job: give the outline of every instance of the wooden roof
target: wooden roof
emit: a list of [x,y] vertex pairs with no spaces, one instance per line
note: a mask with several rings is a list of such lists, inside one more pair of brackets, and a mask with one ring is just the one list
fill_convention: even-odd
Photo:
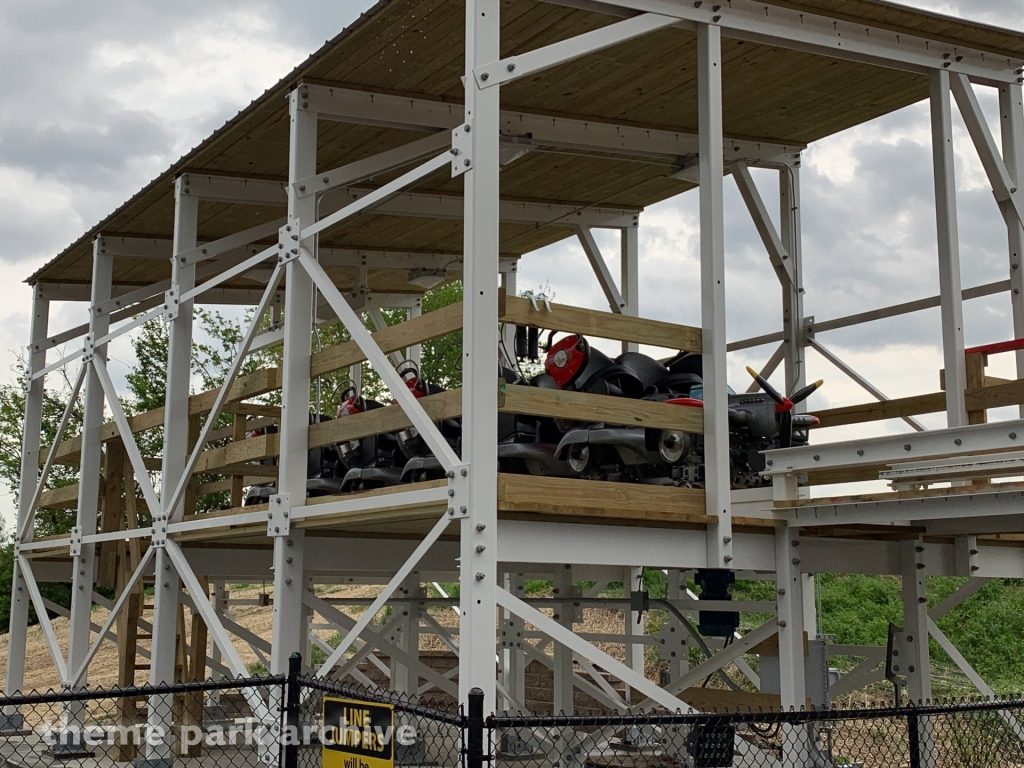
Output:
[[[283,181],[287,175],[288,137],[287,92],[302,82],[458,103],[462,102],[464,3],[460,0],[380,0],[378,4],[35,274],[27,282],[89,282],[91,273],[91,241],[97,234],[170,238],[173,219],[173,180],[182,173],[206,173]],[[722,40],[724,127],[726,136],[802,146],[926,98],[929,87],[925,76],[728,38]],[[502,109],[692,133],[697,133],[696,41],[693,32],[670,28],[583,58],[538,75],[502,86]],[[688,182],[670,178],[673,163],[561,151],[532,153],[502,169],[502,198],[582,206],[641,208],[689,189]],[[768,0],[774,4],[1024,59],[1024,35],[873,0]],[[461,221],[368,214],[357,217],[323,235],[322,246],[460,254],[462,247]],[[615,22],[615,17],[535,0],[502,0],[502,56],[522,52]],[[337,167],[419,138],[422,134],[391,128],[320,122],[317,162],[322,169]],[[278,208],[203,202],[200,208],[199,237],[209,241],[284,215]],[[519,255],[570,235],[566,227],[503,222],[500,235],[502,252]],[[146,284],[170,276],[167,261],[115,259],[115,284]],[[416,190],[460,195],[462,182],[441,171],[425,180]],[[370,286],[377,290],[419,290],[376,272]],[[335,272],[341,283],[353,279],[343,269]]]

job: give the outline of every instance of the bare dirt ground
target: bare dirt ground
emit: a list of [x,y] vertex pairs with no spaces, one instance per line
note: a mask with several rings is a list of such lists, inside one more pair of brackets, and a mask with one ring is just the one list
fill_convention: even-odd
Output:
[[[25,690],[45,690],[60,686],[59,678],[40,625],[29,627],[26,653]],[[117,684],[117,656],[115,643],[109,642],[103,644],[89,668],[89,682],[91,686],[106,687]],[[270,643],[272,629],[272,607],[246,606],[232,606],[231,611],[237,623]],[[623,618],[620,612],[602,609],[584,611],[584,621],[574,626],[577,633],[621,634]],[[380,587],[366,586],[327,586],[317,588],[317,595],[323,598],[351,597],[356,598],[375,597]],[[449,608],[429,608],[430,616],[445,628],[456,628],[458,623],[457,613]],[[59,646],[66,657],[69,628],[69,621],[61,616],[51,620]],[[264,588],[258,585],[230,585],[231,598],[255,600]],[[422,650],[446,650],[446,646],[437,635],[429,634],[424,628],[420,644]],[[260,661],[257,655],[245,642],[237,641],[236,646],[245,664],[252,664]],[[598,647],[619,659],[624,658],[622,645],[598,642]],[[101,626],[109,615],[106,609],[96,607],[92,615],[93,625]],[[0,660],[6,663],[9,636],[0,634]],[[148,673],[141,669],[135,677],[139,685],[148,681]],[[333,630],[318,630],[317,634],[326,641],[336,634]],[[358,616],[362,609],[341,609],[351,616]],[[151,642],[140,639],[139,646],[148,650]],[[143,612],[143,619],[152,620],[152,610]],[[313,623],[324,622],[323,617],[316,615]],[[147,604],[152,603],[152,596],[147,596]],[[140,657],[139,664],[146,664],[146,660]],[[272,587],[265,588],[272,593]]]

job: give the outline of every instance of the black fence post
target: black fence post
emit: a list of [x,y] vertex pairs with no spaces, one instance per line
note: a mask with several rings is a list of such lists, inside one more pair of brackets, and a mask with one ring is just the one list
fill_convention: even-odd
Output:
[[907,713],[907,722],[909,749],[909,768],[921,768],[921,753],[918,714],[914,711]]
[[482,768],[484,760],[484,694],[481,688],[474,687],[468,693],[468,716],[466,720],[466,735],[465,768]]
[[282,760],[282,768],[297,768],[298,762],[301,702],[299,678],[301,673],[302,656],[298,653],[293,653],[289,658],[289,666],[287,678],[285,685],[285,727],[282,734],[283,739]]

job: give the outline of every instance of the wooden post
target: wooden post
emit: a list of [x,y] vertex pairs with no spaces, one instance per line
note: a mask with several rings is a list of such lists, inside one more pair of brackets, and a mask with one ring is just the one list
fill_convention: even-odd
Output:
[[[232,475],[230,498],[230,507],[234,509],[242,506],[243,500],[244,475],[240,474]],[[246,418],[245,414],[239,413],[234,414],[232,442],[239,442],[244,441],[246,434]]]
[[[124,466],[126,454],[122,441],[117,439],[107,442],[103,468],[104,484],[101,502],[100,532],[108,532],[123,529],[125,509],[123,491]],[[98,545],[97,586],[108,589],[115,589],[118,577],[118,553],[120,545],[114,542],[105,542]]]
[[[987,365],[987,355],[980,353],[965,354],[966,370],[966,385],[968,390],[981,388],[985,386],[985,369]],[[968,424],[982,424],[987,423],[987,414],[986,409],[967,411]]]

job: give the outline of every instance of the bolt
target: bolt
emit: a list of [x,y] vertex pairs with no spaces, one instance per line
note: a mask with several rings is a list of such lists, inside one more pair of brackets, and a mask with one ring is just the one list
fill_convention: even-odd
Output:
[[449,507],[446,513],[450,516],[454,516],[455,511],[453,507]]
[[724,544],[728,544],[732,541],[732,537],[730,536],[724,536],[723,538],[723,542]]
[[918,570],[922,570],[926,567],[924,563],[917,563],[916,566]]
[[513,72],[516,68],[516,67],[515,63],[509,63],[507,66],[507,71],[509,72]]
[[767,463],[768,466],[772,466],[773,465],[773,461],[769,459],[766,463]]
[[780,596],[784,596],[786,593],[786,589],[784,588],[779,588],[776,593]]
[[274,531],[275,533],[279,533],[280,532],[280,528],[277,526],[275,526]]
[[1015,432],[1011,432],[1008,434],[1008,438],[1011,440],[1015,440],[1016,438],[1016,434]]
[[911,450],[911,446],[910,444],[906,444],[903,446],[905,451],[909,451]]
[[477,572],[475,575],[476,581],[480,581],[484,580],[485,576],[486,575],[482,572]]
[[819,461],[821,456],[816,454],[812,457],[814,461]]
[[787,622],[784,620],[779,620],[777,623],[780,628],[784,628],[787,626]]
[[723,558],[724,562],[728,563],[732,561],[734,556],[730,555],[725,555]]
[[450,153],[454,156],[458,156],[460,154],[460,150],[457,148],[452,148]]
[[959,446],[962,444],[962,439],[958,438],[955,438],[953,442],[954,442],[954,445]]
[[713,12],[717,12],[716,13],[721,9],[721,6],[720,5],[716,5],[712,7]]
[[695,0],[694,5],[695,8],[700,8],[702,5],[702,0]]
[[304,185],[300,185],[299,187],[299,191],[301,192],[305,192],[306,190],[306,186]]
[[170,566],[167,564],[164,565],[164,570],[167,571],[169,571],[170,570]]
[[793,558],[792,560],[792,564],[795,565],[799,565],[801,561],[799,558]]
[[464,515],[468,513],[468,507],[464,505],[460,507],[460,513]]
[[480,77],[481,81],[487,81],[489,78],[489,73],[485,72],[483,73],[482,73]]
[[465,159],[463,163],[465,167],[469,167],[471,164],[471,162],[469,158]]
[[969,551],[970,555],[975,556],[979,554],[979,550],[975,549],[970,549]]
[[169,582],[163,582],[163,587],[165,588],[169,588]]
[[919,603],[922,604],[926,603],[927,601],[925,597],[919,597],[918,600]]
[[863,449],[859,449],[856,451],[857,455],[862,457],[864,454],[864,453]]
[[980,567],[976,565],[972,565],[971,567],[970,565],[970,570],[973,572],[980,570]]
[[464,468],[463,467],[460,471],[460,475],[465,478],[468,474],[468,470]]
[[918,553],[922,553],[925,551],[924,550],[923,546],[915,546],[915,551]]
[[268,513],[267,518],[268,516],[268,520],[272,520],[273,515],[271,514],[273,513]]
[[302,103],[302,107],[304,108],[308,108],[308,101],[303,101]]
[[289,556],[289,557],[286,558],[286,563],[288,564],[292,564],[293,560],[293,558]]
[[448,492],[449,497],[453,497],[455,496],[455,492],[454,489],[449,489]]
[[464,125],[464,132],[468,133],[471,131],[471,127],[469,124],[465,124],[467,125]]
[[480,532],[484,531],[486,529],[486,525],[482,523],[478,523],[476,526],[476,531]]
[[454,471],[450,470],[446,472],[446,476],[449,480],[454,478]]
[[477,553],[481,553],[485,551],[486,548],[485,545],[477,545],[476,550]]
[[899,666],[895,665],[893,667],[893,671],[896,672],[900,671],[899,670]]
[[713,15],[712,21],[716,23],[719,21],[720,21],[721,17],[720,15],[715,15],[714,17]]

